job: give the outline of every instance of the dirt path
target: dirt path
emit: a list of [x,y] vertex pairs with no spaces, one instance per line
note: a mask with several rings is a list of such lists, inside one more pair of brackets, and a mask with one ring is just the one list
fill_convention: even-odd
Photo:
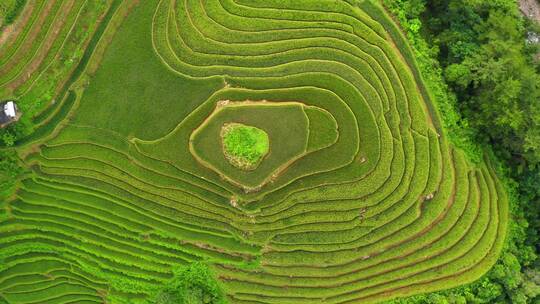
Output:
[[540,4],[538,0],[519,0],[519,6],[521,11],[524,15],[532,20],[534,20],[539,23],[540,23]]

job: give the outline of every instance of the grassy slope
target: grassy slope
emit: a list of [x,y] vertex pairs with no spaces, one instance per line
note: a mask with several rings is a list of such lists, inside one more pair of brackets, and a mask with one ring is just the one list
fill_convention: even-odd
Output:
[[165,69],[154,53],[150,38],[151,26],[151,20],[155,5],[152,1],[142,1],[140,5],[128,18],[122,25],[105,56],[101,65],[81,100],[81,105],[74,123],[107,129],[129,137],[134,136],[148,140],[160,137],[172,130],[179,122],[214,91],[223,84],[217,80],[193,80],[176,75]]
[[0,27],[6,25],[13,23],[14,21],[22,10],[25,4],[26,4],[26,0],[4,0],[0,2]]
[[311,152],[328,147],[332,145],[337,141],[339,136],[338,125],[334,117],[328,112],[322,109],[315,107],[305,107],[304,110],[305,111],[310,123],[310,134],[308,142],[308,152]]

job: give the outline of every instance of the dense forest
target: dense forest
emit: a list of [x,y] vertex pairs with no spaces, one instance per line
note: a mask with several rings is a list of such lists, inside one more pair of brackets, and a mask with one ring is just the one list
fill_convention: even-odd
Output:
[[505,249],[495,267],[481,281],[457,289],[395,301],[402,303],[540,303],[540,262],[538,255],[540,248],[539,238],[540,218],[540,69],[538,44],[531,38],[538,37],[539,27],[537,23],[522,16],[516,0],[481,1],[475,0],[385,0],[385,5],[397,18],[413,46],[424,76],[437,102],[450,137],[455,144],[465,149],[472,160],[477,159],[483,150],[487,151],[498,161],[501,174],[506,177],[506,183],[512,196],[511,205],[512,214],[511,225]]

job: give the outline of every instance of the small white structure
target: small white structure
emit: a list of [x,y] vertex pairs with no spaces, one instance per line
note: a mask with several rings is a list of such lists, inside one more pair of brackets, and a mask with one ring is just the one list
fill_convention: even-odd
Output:
[[4,106],[4,112],[7,117],[12,119],[16,117],[16,107],[13,101],[8,101]]
[[17,121],[20,117],[20,113],[19,113],[16,105],[15,102],[11,101],[6,101],[8,102],[0,103],[0,127],[4,127],[13,122]]

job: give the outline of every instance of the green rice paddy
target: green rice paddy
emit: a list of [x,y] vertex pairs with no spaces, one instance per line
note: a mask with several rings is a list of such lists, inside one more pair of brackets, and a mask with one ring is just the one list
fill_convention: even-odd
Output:
[[[210,266],[230,303],[251,304],[276,303],[378,303],[400,297],[455,287],[478,279],[496,262],[504,242],[508,218],[507,196],[488,159],[478,165],[469,162],[463,152],[448,143],[434,102],[419,73],[411,49],[392,19],[376,1],[337,0],[185,0],[115,1],[53,0],[30,2],[33,8],[22,12],[22,31],[0,46],[0,98],[15,97],[24,108],[33,109],[36,132],[18,144],[17,150],[30,172],[22,179],[14,196],[0,204],[0,300],[9,303],[145,303],[173,277],[173,269],[201,262]],[[248,163],[259,163],[249,171],[231,165],[223,151],[220,134],[225,123],[237,123],[263,130],[268,136],[268,154],[259,137],[254,154],[248,153]],[[233,155],[244,155],[253,145],[235,137],[229,151],[225,134],[225,148]]]

